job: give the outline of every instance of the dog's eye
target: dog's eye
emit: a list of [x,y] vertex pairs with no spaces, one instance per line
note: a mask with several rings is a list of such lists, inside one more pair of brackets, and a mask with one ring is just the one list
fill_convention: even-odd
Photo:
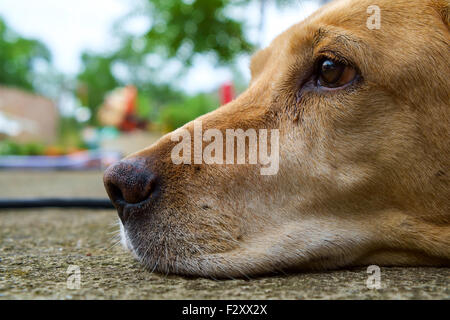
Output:
[[318,77],[317,82],[318,86],[330,88],[337,88],[342,87],[349,83],[353,81],[357,75],[357,71],[352,67],[343,63],[331,60],[332,59],[323,59],[319,64],[318,69]]

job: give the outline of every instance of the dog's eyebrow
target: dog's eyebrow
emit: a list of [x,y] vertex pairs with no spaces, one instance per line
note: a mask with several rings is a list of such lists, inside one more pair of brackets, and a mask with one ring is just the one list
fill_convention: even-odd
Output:
[[339,45],[343,49],[347,48],[347,51],[356,51],[354,50],[360,51],[364,44],[362,40],[358,38],[353,35],[348,33],[343,30],[334,30],[322,27],[314,33],[312,45],[314,49],[318,47],[325,42],[328,42],[335,45]]

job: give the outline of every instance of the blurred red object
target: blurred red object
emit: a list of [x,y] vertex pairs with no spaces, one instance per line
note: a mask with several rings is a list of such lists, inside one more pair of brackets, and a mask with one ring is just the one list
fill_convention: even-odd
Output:
[[122,123],[121,122],[120,129],[123,131],[133,131],[137,126],[135,114],[137,95],[137,91],[136,87],[130,85],[125,87],[124,91],[125,97],[126,109],[125,116]]
[[234,99],[234,87],[232,82],[228,82],[224,84],[223,84],[221,88],[221,103],[222,105],[226,104],[230,102]]
[[129,85],[125,87],[126,102],[127,106],[126,107],[127,113],[132,114],[135,112],[137,96],[138,93],[137,88],[131,85]]

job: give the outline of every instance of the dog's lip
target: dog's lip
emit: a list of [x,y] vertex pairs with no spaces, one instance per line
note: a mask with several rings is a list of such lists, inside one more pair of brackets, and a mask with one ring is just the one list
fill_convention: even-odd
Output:
[[125,201],[121,199],[114,201],[113,204],[121,216],[125,217],[125,221],[132,213],[134,215],[144,211],[144,210],[148,209],[149,205],[151,201],[151,197],[147,199],[138,203],[128,203]]

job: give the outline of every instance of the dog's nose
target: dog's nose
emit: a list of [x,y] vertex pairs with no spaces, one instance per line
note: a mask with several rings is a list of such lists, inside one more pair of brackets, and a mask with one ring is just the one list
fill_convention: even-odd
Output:
[[[156,183],[156,175],[146,166],[144,162],[137,159],[125,159],[110,166],[104,173],[104,184],[109,197],[115,206],[119,208],[127,204],[136,204],[152,198],[157,188]],[[121,211],[124,210],[119,210],[119,214],[122,220]]]

